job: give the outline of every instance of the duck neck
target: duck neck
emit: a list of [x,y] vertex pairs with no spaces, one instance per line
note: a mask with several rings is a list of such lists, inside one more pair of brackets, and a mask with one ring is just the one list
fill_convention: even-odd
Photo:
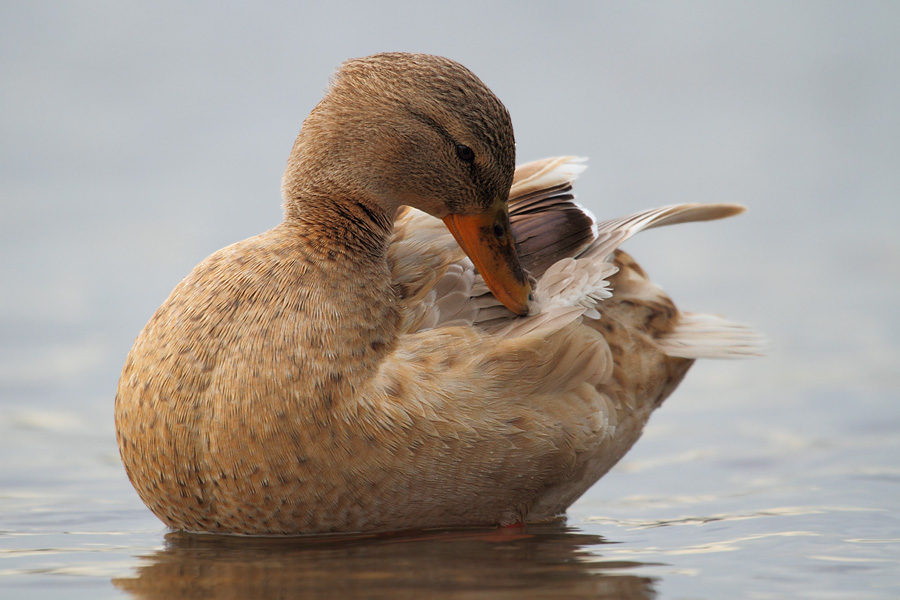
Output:
[[384,259],[390,234],[393,228],[393,216],[380,207],[369,202],[347,199],[335,200],[332,196],[325,197],[314,194],[308,194],[301,198],[296,197],[285,203],[285,223],[299,227],[307,232],[306,238],[317,234],[323,243],[356,251],[371,257]]
[[302,202],[294,201],[286,215],[284,224],[293,239],[299,241],[303,250],[306,275],[316,285],[305,288],[307,312],[312,318],[306,321],[302,343],[308,360],[308,367],[322,398],[346,396],[347,386],[357,387],[367,380],[396,345],[400,323],[400,316],[386,253],[394,224],[385,211],[350,200],[338,201],[333,198],[306,197]]

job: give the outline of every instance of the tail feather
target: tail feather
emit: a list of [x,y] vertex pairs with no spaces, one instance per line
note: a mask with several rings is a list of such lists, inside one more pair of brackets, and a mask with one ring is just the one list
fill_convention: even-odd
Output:
[[678,321],[672,330],[655,338],[654,342],[659,349],[669,356],[692,359],[707,358],[743,358],[764,355],[767,343],[764,337],[751,327],[731,322],[718,316],[705,314],[681,312]]

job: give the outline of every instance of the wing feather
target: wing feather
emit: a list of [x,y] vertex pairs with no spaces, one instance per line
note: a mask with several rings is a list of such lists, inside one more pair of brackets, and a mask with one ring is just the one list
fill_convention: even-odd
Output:
[[[720,219],[740,214],[745,208],[735,204],[680,204],[642,211],[625,217],[598,222],[589,211],[574,201],[573,182],[586,167],[582,158],[558,156],[518,166],[510,194],[510,219],[521,263],[535,280],[536,308],[530,316],[517,317],[493,297],[479,274],[441,221],[414,209],[403,209],[398,215],[389,254],[394,282],[405,315],[404,328],[409,332],[456,326],[473,326],[501,338],[542,335],[559,330],[580,319],[601,319],[602,302],[615,293],[608,283],[617,270],[612,256],[619,246],[640,231],[666,225]],[[753,330],[714,317],[684,313],[670,331],[656,339],[657,347],[670,356],[688,358],[740,356],[760,353],[761,343]],[[650,298],[662,293],[647,279],[640,280]]]

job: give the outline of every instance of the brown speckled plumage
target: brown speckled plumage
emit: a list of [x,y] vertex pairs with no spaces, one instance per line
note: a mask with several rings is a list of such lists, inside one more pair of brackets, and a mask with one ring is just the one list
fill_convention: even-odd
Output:
[[[601,302],[574,296],[577,286],[558,273],[560,293],[544,297],[538,276],[534,314],[520,319],[496,302],[437,216],[477,213],[510,194],[514,165],[513,132],[505,108],[473,74],[450,60],[420,55],[388,54],[348,62],[306,122],[290,157],[284,179],[285,221],[270,231],[222,249],[203,261],[179,284],[142,331],[126,361],[115,400],[119,449],[128,474],[144,503],[169,526],[184,530],[252,534],[299,534],[517,522],[551,517],[563,511],[622,457],[638,437],[651,412],[676,387],[698,352],[671,352],[683,339],[676,307],[617,246],[631,234],[654,224],[726,216],[738,210],[675,207],[640,224],[597,226],[571,202],[571,160],[553,159],[522,167],[513,186],[512,230],[530,231],[522,261],[539,276],[558,258],[570,257],[574,281],[584,273],[611,275],[610,254],[619,271],[608,279],[615,294]],[[475,151],[473,163],[459,160],[460,143]],[[514,207],[525,198],[538,201],[528,210]],[[752,347],[742,329],[735,344]]]

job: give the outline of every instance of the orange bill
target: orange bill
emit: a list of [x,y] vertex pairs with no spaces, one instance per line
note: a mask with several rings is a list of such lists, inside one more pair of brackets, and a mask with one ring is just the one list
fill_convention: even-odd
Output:
[[514,313],[524,315],[528,313],[532,291],[527,277],[518,260],[510,227],[506,202],[498,198],[491,207],[482,213],[474,215],[451,214],[442,219],[456,240],[471,260],[495,297]]

